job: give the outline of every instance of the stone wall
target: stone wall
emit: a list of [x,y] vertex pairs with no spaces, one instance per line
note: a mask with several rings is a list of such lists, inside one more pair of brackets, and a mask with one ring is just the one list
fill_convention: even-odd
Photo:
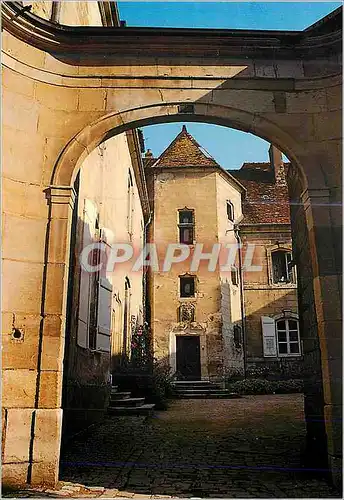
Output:
[[[236,235],[235,226],[242,217],[242,204],[243,190],[240,186],[230,182],[218,174],[216,181],[217,185],[216,199],[217,210],[218,240],[221,245],[220,262],[222,267],[219,268],[219,274],[221,294],[221,304],[223,351],[224,377],[236,374],[244,374],[244,365],[243,361],[244,353],[242,311],[242,306],[241,301],[242,297],[241,276],[239,265],[239,261],[238,240]],[[227,201],[233,204],[233,221],[229,221],[227,213]],[[227,264],[227,259],[234,248],[232,263]],[[235,328],[237,328],[238,335],[234,337]],[[232,271],[235,271],[235,277],[233,277]],[[227,245],[230,247],[226,250]]]
[[[233,324],[241,322],[239,291],[235,290],[230,280],[230,271],[220,274],[218,265],[215,271],[208,271],[208,260],[201,261],[198,271],[190,273],[196,275],[196,294],[194,299],[179,299],[179,276],[190,271],[190,264],[194,249],[192,244],[190,256],[186,261],[173,265],[169,272],[153,272],[151,278],[151,305],[153,312],[153,338],[155,355],[159,358],[169,360],[170,365],[175,369],[175,335],[200,335],[201,351],[201,377],[221,381],[226,371],[242,369],[242,346],[237,349],[233,347]],[[162,265],[167,245],[178,242],[178,209],[186,207],[194,210],[195,222],[195,243],[203,243],[203,252],[211,252],[215,243],[236,243],[232,224],[228,220],[226,209],[226,200],[231,200],[235,203],[236,216],[240,217],[241,212],[240,201],[240,190],[224,177],[208,168],[204,169],[182,167],[178,169],[148,173],[154,180],[154,217],[150,239],[157,245],[160,269]],[[195,322],[190,325],[178,323],[178,307],[186,301],[195,304]],[[226,252],[220,258],[227,260]]]
[[66,25],[83,26],[101,26],[102,24],[97,1],[86,2],[80,1],[61,1],[55,2],[47,0],[35,1],[31,2],[26,0],[22,2],[26,7],[30,5],[32,6],[30,12],[44,19],[48,20],[52,19],[56,22]]
[[[291,236],[289,224],[277,225],[269,224],[264,227],[242,226],[241,235],[244,249],[248,244],[254,245],[252,265],[261,267],[261,270],[250,271],[245,270],[243,274],[244,286],[245,325],[247,362],[247,372],[248,376],[263,374],[271,367],[272,372],[276,371],[283,375],[283,370],[278,370],[278,360],[274,358],[264,358],[261,316],[276,317],[285,311],[289,311],[294,314],[298,314],[297,284],[273,284],[272,279],[272,273],[271,250],[276,248],[291,249]],[[283,364],[289,362],[293,365],[302,365],[302,357],[291,357],[283,360]]]
[[[314,289],[312,297],[320,342],[325,422],[329,462],[333,472],[341,470],[341,353],[342,330],[340,305],[342,205],[341,186],[341,74],[340,13],[320,23],[315,34],[313,29],[306,30],[303,47],[283,42],[292,35],[283,34],[283,41],[277,38],[271,48],[271,33],[253,33],[249,43],[241,44],[230,35],[224,39],[209,32],[198,35],[187,30],[178,40],[153,31],[137,45],[137,33],[127,34],[126,45],[109,32],[106,45],[102,34],[63,34],[63,44],[54,44],[56,33],[47,25],[43,36],[38,33],[36,23],[26,16],[16,16],[10,2],[3,6],[2,26],[3,74],[3,205],[4,219],[3,246],[3,367],[4,449],[3,474],[7,482],[17,484],[43,482],[53,484],[57,481],[61,426],[61,397],[70,229],[73,200],[73,172],[110,131],[117,133],[134,126],[165,121],[198,120],[235,127],[264,137],[281,149],[295,164],[303,192],[301,200],[305,215],[302,219],[309,244],[305,263],[310,266],[309,282]],[[18,456],[13,456],[13,444],[20,441]],[[183,113],[183,104],[191,104],[191,114]],[[19,427],[16,422],[19,411],[23,419]],[[258,54],[257,36],[261,37]],[[214,59],[215,47],[220,50]]]
[[[85,215],[84,210],[85,200],[91,201],[98,212],[99,227],[106,230],[111,243],[132,244],[137,253],[142,248],[144,223],[140,197],[138,191],[126,134],[121,134],[106,141],[89,155],[83,163],[79,173],[77,203],[75,207],[77,214],[77,221],[75,229],[75,248],[72,252],[73,266],[72,301],[70,305],[70,318],[68,322],[67,338],[69,343],[67,347],[64,377],[65,382],[63,403],[64,411],[64,432],[66,437],[95,421],[102,418],[108,404],[110,389],[110,374],[112,367],[122,355],[123,347],[125,280],[130,279],[130,310],[128,314],[131,323],[143,324],[143,303],[142,270],[135,272],[131,270],[133,263],[117,264],[114,269],[100,273],[112,284],[112,329],[111,352],[96,351],[91,347],[81,347],[78,343],[78,309],[81,298],[86,291],[80,288],[80,254],[82,250],[82,238]],[[133,182],[131,206],[129,207],[128,179],[130,175]],[[128,224],[129,208],[132,224]],[[130,350],[130,335],[126,342]]]
[[325,451],[327,446],[324,418],[324,400],[321,364],[321,355],[317,321],[314,300],[314,294],[311,262],[309,258],[310,250],[310,243],[306,228],[306,220],[303,206],[301,202],[302,186],[299,180],[295,166],[291,165],[288,177],[291,202],[291,210],[294,258],[297,262],[298,276],[298,297],[300,309],[300,331],[303,345],[304,359],[305,406],[307,432],[307,447],[309,463],[314,466],[328,467],[327,459]]

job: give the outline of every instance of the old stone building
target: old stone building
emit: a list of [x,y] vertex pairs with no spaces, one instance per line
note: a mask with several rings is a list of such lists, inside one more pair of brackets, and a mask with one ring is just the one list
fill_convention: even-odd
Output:
[[[106,141],[87,157],[79,170],[74,186],[76,197],[74,206],[71,245],[71,271],[68,290],[68,321],[64,367],[64,430],[66,435],[80,429],[101,418],[108,405],[111,386],[110,374],[124,355],[130,359],[131,334],[136,325],[142,325],[144,317],[143,307],[144,287],[142,268],[134,272],[131,265],[106,266],[111,260],[111,249],[116,242],[142,249],[144,241],[144,228],[149,214],[148,201],[140,155],[140,148],[136,131],[129,131]],[[84,251],[84,259],[91,264],[91,272],[85,269],[81,260]],[[98,242],[100,246],[92,250],[89,246]],[[100,270],[92,272],[98,263]]]
[[[200,254],[196,262],[192,262],[198,243],[202,244],[201,253],[212,253],[215,241],[218,245],[235,244],[234,220],[241,217],[241,196],[244,190],[240,183],[231,175],[221,168],[197,143],[184,126],[179,135],[156,161],[149,159],[150,166],[146,168],[153,212],[153,219],[149,239],[157,245],[159,261],[163,262],[170,244],[182,244],[192,251],[186,260],[158,271],[152,271],[150,303],[151,307],[152,331],[155,356],[167,359],[173,371],[182,377],[222,380],[226,372],[243,370],[243,352],[241,342],[234,344],[235,325],[239,328],[242,320],[238,286],[229,279],[231,273],[220,270],[216,264],[209,267]],[[228,210],[229,204],[235,215],[229,221]]]
[[[149,239],[157,245],[159,262],[163,262],[169,243],[189,248],[188,257],[173,265],[167,272],[162,265],[158,271],[152,271],[150,303],[155,356],[166,360],[179,378],[220,380],[249,375],[290,374],[294,371],[300,375],[302,355],[298,321],[296,275],[291,256],[292,247],[289,210],[289,199],[285,171],[288,165],[283,163],[281,152],[270,146],[270,163],[244,164],[240,170],[224,171],[216,162],[194,139],[184,128],[157,160],[148,155],[145,159],[153,216]],[[226,244],[235,248],[234,258],[229,267]],[[193,260],[195,253],[201,258],[199,268]],[[203,260],[197,244],[202,244]],[[212,257],[215,261],[213,267],[208,259]]]
[[[341,202],[341,8],[303,31],[280,31],[125,28],[120,24],[114,2],[46,2],[2,2],[3,122],[3,295],[2,299],[3,357],[3,469],[4,484],[56,484],[58,479],[64,400],[65,369],[78,381],[78,354],[89,339],[81,333],[86,318],[81,311],[74,317],[73,346],[67,363],[70,305],[68,293],[72,280],[70,255],[72,228],[83,228],[88,226],[97,234],[114,220],[102,210],[96,191],[92,197],[87,187],[93,180],[87,165],[79,178],[81,199],[93,202],[78,205],[79,226],[74,208],[79,169],[95,150],[94,164],[99,166],[104,142],[137,127],[155,123],[197,121],[233,127],[262,137],[278,147],[290,160],[287,176],[291,205],[291,227],[297,271],[298,295],[301,331],[308,334],[303,340],[304,359],[310,368],[304,391],[309,453],[338,480],[341,469],[342,362],[341,285]],[[211,238],[223,236],[227,194],[240,185],[249,193],[248,182],[213,165],[209,177],[203,172],[202,182],[219,195],[219,215],[212,220]],[[183,224],[189,225],[191,209],[203,211],[202,202],[179,191],[172,210],[189,209]],[[123,187],[128,180],[128,169],[134,171],[132,191],[137,201],[140,177],[135,174],[135,161],[123,150]],[[196,320],[205,331],[213,321],[212,337],[217,337],[221,321],[209,311],[202,317],[195,305]],[[173,313],[169,319],[179,329],[177,308],[194,299],[178,297],[178,273],[172,293]],[[104,372],[99,370],[99,378],[80,385],[80,400],[75,391],[71,405],[80,408],[81,395],[104,383]],[[272,250],[285,249],[286,234],[282,226],[279,235],[263,240]],[[219,292],[212,278],[201,293],[212,295],[212,310],[220,308]],[[121,277],[111,292],[124,300],[128,288]],[[83,361],[105,364],[106,353],[90,353]],[[278,314],[256,303],[251,312],[252,324],[258,324],[253,309],[263,308],[263,317]],[[168,223],[177,242],[179,220],[173,212]],[[256,360],[262,357],[261,344],[249,355]],[[271,296],[278,303],[277,283],[271,283]],[[166,340],[158,346],[164,358],[169,351]],[[133,315],[140,317],[140,300],[136,297]],[[195,216],[195,231],[204,230]],[[84,219],[84,213],[94,213],[86,225]],[[145,197],[140,196],[139,220]],[[190,307],[179,311],[190,316]],[[103,330],[101,341],[109,337]],[[222,361],[217,359],[216,373]],[[118,217],[127,225],[123,214]],[[80,302],[75,286],[75,299]]]
[[230,172],[245,186],[246,194],[243,203],[243,218],[239,225],[239,232],[243,249],[251,245],[254,250],[252,266],[260,266],[260,271],[255,268],[242,270],[244,305],[247,375],[284,376],[302,376],[302,342],[299,329],[297,294],[297,279],[295,262],[292,257],[292,247],[289,198],[287,183],[287,170],[290,164],[282,162],[282,154],[272,145],[269,150],[270,163],[244,163],[240,170],[234,170]]

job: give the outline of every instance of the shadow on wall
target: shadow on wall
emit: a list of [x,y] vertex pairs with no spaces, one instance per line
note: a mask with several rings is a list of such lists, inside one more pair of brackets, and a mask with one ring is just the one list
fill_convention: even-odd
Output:
[[[285,296],[280,298],[253,312],[245,318],[248,356],[247,363],[247,378],[263,378],[267,380],[303,379],[304,392],[305,396],[304,403],[307,432],[307,445],[309,466],[316,466],[327,467],[326,449],[327,449],[325,426],[324,408],[323,385],[321,365],[321,353],[320,349],[317,324],[311,321],[314,316],[314,299],[310,296],[306,296],[303,290],[302,313],[299,318],[299,325],[302,356],[290,358],[263,358],[261,316],[273,316],[283,312],[283,308],[291,310],[292,306],[286,307],[285,303],[295,301],[295,291],[291,291]],[[299,303],[298,308],[300,311],[300,287],[302,292],[303,281],[299,274],[298,283]]]
[[[110,329],[108,332],[104,320],[104,309],[99,305],[108,301],[113,286],[104,274],[84,272],[80,265],[80,252],[86,245],[99,240],[96,217],[86,214],[86,222],[77,216],[77,205],[76,203],[72,223],[72,229],[70,259],[70,268],[67,304],[68,311],[67,318],[65,347],[63,393],[62,404],[64,410],[63,417],[63,442],[90,425],[102,419],[108,405],[111,390],[110,377]],[[88,264],[96,264],[101,258],[97,249],[89,253]]]

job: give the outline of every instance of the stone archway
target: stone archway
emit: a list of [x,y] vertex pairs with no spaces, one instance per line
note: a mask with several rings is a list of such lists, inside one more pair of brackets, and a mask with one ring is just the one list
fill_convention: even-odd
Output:
[[[56,184],[56,189],[63,189],[63,182],[72,183],[76,172],[83,160],[95,147],[108,138],[130,128],[150,124],[184,120],[189,121],[207,122],[229,126],[233,124],[231,120],[225,117],[231,111],[219,106],[207,106],[207,116],[200,114],[203,105],[198,105],[198,113],[191,117],[186,115],[181,116],[178,112],[178,104],[164,107],[158,106],[152,106],[148,108],[139,108],[121,113],[120,118],[118,114],[109,115],[84,128],[79,134],[69,142],[57,161],[54,172],[53,180]],[[312,219],[311,205],[312,201],[317,205],[320,197],[327,206],[326,194],[323,190],[319,191],[308,190],[305,184],[306,180],[303,174],[302,166],[292,151],[299,150],[300,145],[289,136],[273,125],[274,139],[282,150],[291,156],[293,160],[293,168],[291,172],[289,181],[293,202],[292,219],[293,231],[297,249],[306,245],[307,249],[302,259],[313,255],[315,242],[312,235],[305,240],[305,233],[309,232],[310,226],[314,228],[314,223]],[[326,384],[331,382],[329,377],[322,380],[320,371],[320,363],[322,362],[323,377],[328,359],[318,358],[313,346],[307,362],[313,363],[314,377],[307,383],[317,384],[318,393],[312,394],[311,390],[307,397],[306,412],[308,409],[308,416],[312,420],[324,418],[324,412],[329,411],[328,404],[324,403],[324,394],[330,397],[329,388]],[[311,291],[300,295],[301,304],[307,305],[311,299],[312,293],[318,305],[322,305],[321,299],[316,297],[319,290],[314,287],[314,278],[300,268],[299,273],[301,281],[311,287]],[[323,450],[326,445],[326,434],[321,434],[319,425],[315,426],[308,422],[312,454]],[[247,130],[250,114],[234,110],[236,128]],[[270,131],[272,127],[271,123],[260,120],[259,135],[271,141]],[[304,328],[309,328],[316,319],[316,315],[322,312],[314,310],[312,318],[307,317],[304,322]],[[320,347],[326,343],[326,336],[320,338]],[[326,468],[326,459],[323,455],[321,463]],[[327,426],[327,434],[328,438],[332,431]],[[300,228],[304,224],[303,233]],[[66,188],[71,188],[67,183]],[[317,362],[318,368],[314,369]],[[237,119],[241,114],[241,120]],[[132,121],[127,120],[128,116]],[[323,387],[318,386],[323,383]]]
[[296,167],[304,189],[306,189],[307,181],[297,155],[302,149],[302,145],[275,123],[260,117],[258,121],[253,113],[222,105],[194,103],[192,115],[179,112],[184,102],[164,104],[154,104],[126,110],[119,113],[114,112],[103,116],[85,127],[72,138],[62,151],[55,164],[50,184],[59,186],[72,184],[78,168],[88,154],[102,142],[115,135],[130,129],[160,123],[177,122],[199,122],[225,126],[254,134],[274,144],[293,162]]
[[[4,474],[16,483],[54,483],[57,479],[61,433],[61,398],[71,216],[74,200],[73,179],[82,161],[95,147],[112,134],[145,124],[172,121],[201,121],[229,126],[253,133],[272,142],[290,158],[295,166],[290,181],[293,204],[292,216],[296,246],[306,249],[302,258],[307,271],[301,278],[305,296],[305,305],[314,304],[310,313],[305,310],[308,323],[319,335],[324,396],[320,403],[325,417],[328,459],[332,471],[338,470],[341,403],[340,375],[341,371],[340,256],[341,229],[340,126],[340,80],[338,36],[340,30],[331,20],[328,28],[317,27],[305,34],[260,34],[260,48],[256,50],[256,34],[191,34],[186,31],[166,38],[162,47],[160,34],[127,31],[122,55],[118,56],[118,40],[113,32],[106,32],[107,45],[101,32],[92,32],[93,28],[83,28],[81,41],[57,26],[43,23],[29,13],[15,17],[16,5],[4,7],[4,122],[6,126],[5,149],[9,158],[4,174],[6,179],[5,210],[10,220],[9,232],[6,236],[4,280],[10,290],[4,301],[6,329],[15,327],[32,333],[33,342],[19,352],[19,344],[7,343],[4,370],[5,449]],[[27,448],[15,465],[8,450],[16,440],[15,419],[20,410],[26,423],[20,431]],[[135,58],[125,59],[126,50],[137,50],[136,36],[142,36],[143,45],[154,47],[154,54],[148,57],[141,48]],[[35,245],[28,258],[25,237],[18,239],[18,234],[36,238]],[[186,51],[185,37],[193,40],[194,48],[191,59]],[[25,390],[16,382],[23,376]],[[109,56],[106,67],[100,63]],[[238,48],[246,46],[247,55]],[[16,247],[15,259],[11,252]],[[33,286],[38,292],[32,295]]]

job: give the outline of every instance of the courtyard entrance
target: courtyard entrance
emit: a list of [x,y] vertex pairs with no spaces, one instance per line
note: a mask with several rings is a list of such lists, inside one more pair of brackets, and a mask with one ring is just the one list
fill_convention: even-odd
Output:
[[303,468],[303,452],[305,437],[305,426],[303,410],[303,395],[299,394],[284,395],[248,396],[233,400],[174,400],[167,411],[156,412],[153,418],[137,417],[123,417],[109,418],[69,444],[62,457],[60,480],[74,484],[82,484],[85,488],[66,485],[64,491],[70,491],[70,496],[97,495],[148,498],[152,496],[239,498],[328,498],[337,496],[326,482],[321,471]]

